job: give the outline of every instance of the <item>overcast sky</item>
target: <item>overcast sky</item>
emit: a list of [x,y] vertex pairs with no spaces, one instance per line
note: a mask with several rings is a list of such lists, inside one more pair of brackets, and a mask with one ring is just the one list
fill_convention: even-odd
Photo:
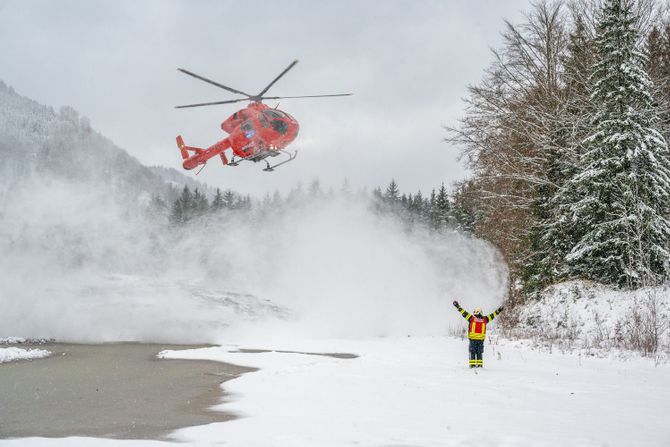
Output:
[[317,176],[324,187],[339,188],[346,177],[353,188],[384,186],[394,177],[404,192],[427,191],[441,183],[463,178],[466,169],[457,160],[458,150],[443,142],[445,124],[453,123],[463,112],[462,98],[468,85],[478,82],[491,59],[488,47],[498,46],[504,18],[517,22],[528,7],[528,0],[436,1],[221,1],[176,1],[0,0],[0,79],[22,94],[55,108],[68,104],[90,119],[93,126],[145,164],[182,168],[174,137],[180,133],[190,146],[207,147],[226,136],[219,124],[241,106],[231,105],[175,110],[174,105],[236,98],[232,94],[184,75],[175,69],[180,66],[235,88],[252,93],[259,91],[295,58],[301,62],[271,89],[272,95],[300,95],[354,92],[354,97],[283,100],[278,107],[292,114],[300,123],[300,133],[289,149],[299,149],[298,159],[272,173],[261,172],[262,165],[249,163],[225,168],[214,158],[198,177],[209,184],[259,196],[277,189],[285,193],[299,181],[306,186]]

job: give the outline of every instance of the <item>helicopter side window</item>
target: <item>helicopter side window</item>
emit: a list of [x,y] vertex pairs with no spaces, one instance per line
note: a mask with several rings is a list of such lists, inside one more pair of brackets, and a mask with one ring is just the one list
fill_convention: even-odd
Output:
[[272,128],[277,132],[281,134],[284,134],[288,132],[288,125],[283,121],[279,119],[275,119],[271,121]]
[[245,133],[246,138],[250,139],[251,138],[255,135],[255,133],[253,125],[250,121],[245,121],[241,126],[242,131]]

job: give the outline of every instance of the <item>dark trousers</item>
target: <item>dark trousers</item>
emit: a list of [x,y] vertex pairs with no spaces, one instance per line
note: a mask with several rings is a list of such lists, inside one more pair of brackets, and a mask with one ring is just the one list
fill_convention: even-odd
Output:
[[483,360],[484,340],[475,340],[469,339],[469,348],[470,358],[469,363],[470,367],[483,367]]

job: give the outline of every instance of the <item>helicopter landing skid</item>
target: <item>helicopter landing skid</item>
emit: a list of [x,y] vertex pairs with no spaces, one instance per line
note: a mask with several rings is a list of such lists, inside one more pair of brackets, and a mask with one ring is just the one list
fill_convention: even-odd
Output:
[[[234,155],[228,163],[228,166],[238,166],[241,161],[250,161],[254,162],[265,161],[267,166],[262,171],[272,172],[275,168],[287,163],[295,159],[297,155],[297,150],[293,153],[283,150],[271,150],[271,151],[260,153],[244,158],[240,158],[236,159]],[[268,157],[275,157],[282,154],[286,155],[288,158],[279,163],[272,165],[265,159]]]
[[276,151],[287,155],[289,157],[283,161],[278,163],[271,166],[267,160],[265,160],[266,164],[266,168],[263,169],[263,171],[270,172],[274,171],[274,169],[293,160],[297,157],[297,149],[294,153],[290,153],[287,151],[279,150],[281,151]]

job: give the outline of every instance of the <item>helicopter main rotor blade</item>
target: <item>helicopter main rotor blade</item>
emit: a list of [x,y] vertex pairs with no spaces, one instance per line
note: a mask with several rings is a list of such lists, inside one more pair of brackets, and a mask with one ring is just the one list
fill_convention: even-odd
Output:
[[250,99],[243,98],[241,99],[229,100],[213,102],[203,103],[194,104],[186,105],[176,106],[174,107],[178,109],[181,108],[187,108],[205,106],[236,103],[244,101],[248,101]]
[[285,69],[269,84],[257,95],[256,94],[256,98],[260,98],[261,97],[283,76],[298,63],[298,60],[296,59]]
[[254,96],[244,92],[231,88],[211,80],[203,77],[187,70],[178,67],[178,70],[186,74],[195,78],[211,84],[218,87],[233,93],[239,94],[249,97],[247,98],[251,98]]
[[317,95],[313,95],[291,96],[282,96],[268,97],[264,97],[256,98],[259,100],[268,100],[283,99],[304,98],[308,98],[329,97],[333,97],[350,96],[354,94],[350,93],[345,93],[343,94],[339,94]]

